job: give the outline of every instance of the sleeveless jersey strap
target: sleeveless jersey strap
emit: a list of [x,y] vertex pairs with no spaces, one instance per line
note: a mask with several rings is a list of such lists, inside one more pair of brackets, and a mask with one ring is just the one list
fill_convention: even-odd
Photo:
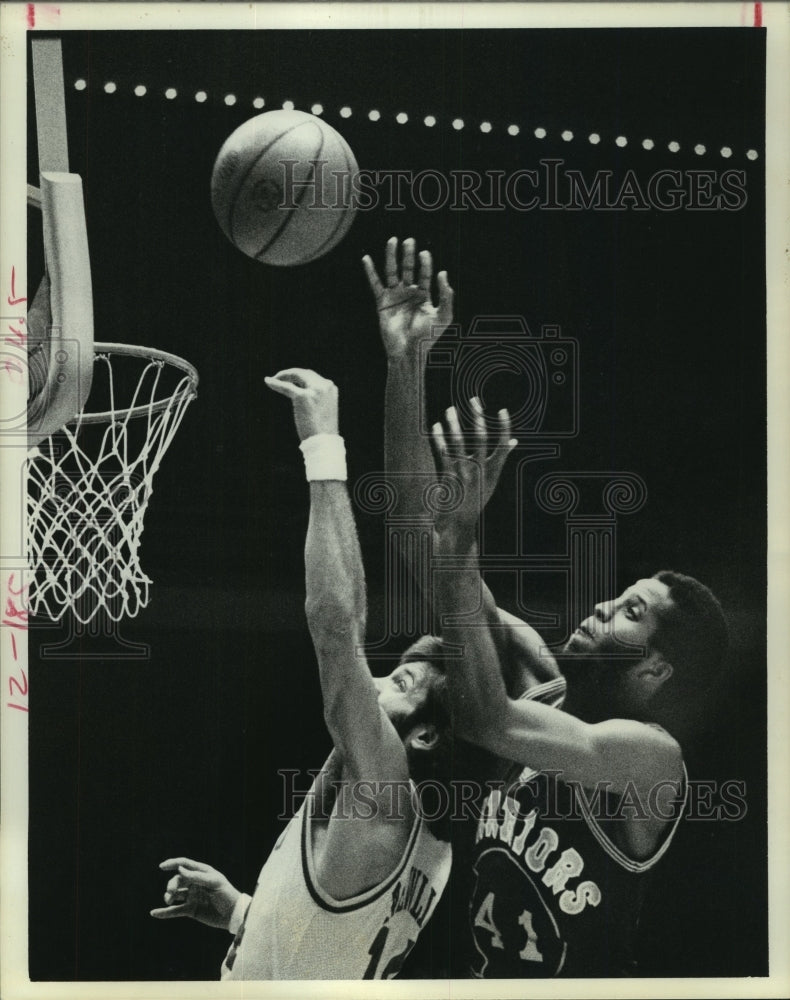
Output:
[[595,817],[592,813],[584,795],[578,796],[581,812],[590,830],[604,851],[625,869],[634,873],[641,873],[650,869],[661,859],[668,849],[675,835],[681,819],[685,812],[688,794],[688,778],[685,762],[683,762],[682,788],[679,805],[676,815],[655,852],[647,859],[640,861],[631,858],[615,844],[604,831]]

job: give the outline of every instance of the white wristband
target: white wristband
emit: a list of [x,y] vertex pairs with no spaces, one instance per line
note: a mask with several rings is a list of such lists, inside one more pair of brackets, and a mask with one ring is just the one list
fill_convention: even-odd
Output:
[[228,930],[231,935],[235,936],[246,914],[247,909],[251,901],[251,897],[245,893],[240,893],[229,920]]
[[306,476],[307,481],[324,480],[332,480],[347,481],[346,455],[344,441],[341,435],[322,433],[312,436],[302,441],[299,446],[304,456]]

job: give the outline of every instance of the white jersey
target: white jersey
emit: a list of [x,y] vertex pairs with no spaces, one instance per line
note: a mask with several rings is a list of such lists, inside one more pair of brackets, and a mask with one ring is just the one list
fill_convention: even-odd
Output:
[[434,909],[448,879],[451,861],[451,845],[436,838],[419,815],[415,817],[406,848],[392,873],[379,884],[354,897],[340,901],[331,897],[318,883],[312,849],[312,820],[316,796],[309,794],[280,837],[260,873],[255,892],[222,967],[221,978],[238,980],[393,979]]

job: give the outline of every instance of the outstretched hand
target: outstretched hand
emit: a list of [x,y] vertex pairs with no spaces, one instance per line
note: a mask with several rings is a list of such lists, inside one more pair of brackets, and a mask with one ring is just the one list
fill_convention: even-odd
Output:
[[488,454],[488,433],[481,403],[476,397],[470,401],[473,417],[472,451],[468,454],[455,406],[448,408],[445,413],[447,428],[446,435],[441,423],[434,423],[431,433],[433,451],[440,482],[453,475],[461,489],[461,501],[451,510],[437,517],[435,527],[440,533],[454,526],[465,528],[474,527],[495,489],[507,458],[517,442],[511,435],[510,417],[506,409],[498,412],[498,436],[493,450]]
[[370,256],[363,257],[363,264],[378,310],[381,335],[388,358],[393,359],[400,357],[411,347],[421,341],[435,339],[449,326],[453,318],[453,291],[449,285],[446,270],[437,275],[438,303],[434,304],[431,297],[431,284],[433,273],[432,254],[428,251],[419,252],[419,272],[415,284],[415,241],[411,238],[404,240],[400,276],[397,261],[398,239],[393,237],[387,242],[385,261],[385,284],[381,281]]
[[298,368],[281,370],[274,377],[264,377],[265,384],[274,391],[292,400],[296,428],[300,441],[317,434],[338,434],[338,390],[333,382],[319,375],[313,370]]
[[236,902],[241,894],[224,875],[206,864],[181,857],[166,860],[158,866],[164,871],[177,873],[167,882],[164,900],[167,905],[150,911],[151,916],[158,919],[168,919],[180,917],[189,917],[209,926],[227,930]]

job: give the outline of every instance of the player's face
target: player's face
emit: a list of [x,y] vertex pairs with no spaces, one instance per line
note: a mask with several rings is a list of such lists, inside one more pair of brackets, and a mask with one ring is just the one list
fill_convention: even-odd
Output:
[[614,600],[596,605],[592,616],[582,622],[567,642],[564,652],[588,654],[598,659],[604,659],[613,653],[625,654],[630,653],[645,656],[650,652],[652,640],[658,628],[661,615],[671,607],[672,603],[667,585],[655,579],[640,579]]
[[418,661],[399,665],[386,677],[373,679],[378,691],[379,704],[393,723],[404,722],[423,704],[437,671],[428,662]]

